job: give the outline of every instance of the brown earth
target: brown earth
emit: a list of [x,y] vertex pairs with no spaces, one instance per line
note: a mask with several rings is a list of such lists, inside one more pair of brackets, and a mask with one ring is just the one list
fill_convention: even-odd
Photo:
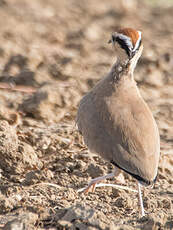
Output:
[[[8,230],[37,229],[69,229],[88,230],[153,229],[173,229],[173,95],[173,6],[165,6],[167,1],[163,1],[164,5],[152,5],[144,1],[130,0],[126,1],[76,0],[29,0],[0,0],[0,146],[0,228]],[[144,205],[147,213],[146,218],[140,218],[137,198],[137,194],[133,192],[107,187],[97,188],[95,192],[85,195],[77,192],[78,188],[85,187],[91,178],[103,175],[113,170],[113,166],[98,157],[90,158],[87,149],[75,127],[75,119],[77,107],[80,99],[94,84],[108,72],[116,56],[107,43],[112,32],[120,26],[126,27],[130,26],[143,31],[144,52],[135,72],[135,77],[142,95],[150,107],[157,121],[159,127],[161,139],[161,154],[158,179],[153,189],[147,187],[144,192]],[[136,188],[136,182],[129,176],[124,174],[126,187]],[[106,182],[119,184],[114,178]]]

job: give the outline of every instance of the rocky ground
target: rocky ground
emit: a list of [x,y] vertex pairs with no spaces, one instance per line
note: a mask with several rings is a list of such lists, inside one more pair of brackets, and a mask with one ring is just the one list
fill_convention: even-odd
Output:
[[[68,229],[87,230],[154,229],[173,229],[173,102],[173,36],[172,32],[173,24],[173,7],[165,1],[160,5],[150,4],[144,1],[131,0],[127,1],[75,0],[36,0],[12,0],[0,0],[0,152],[0,229],[9,230],[36,229],[63,230]],[[143,31],[144,52],[135,72],[135,77],[142,95],[150,107],[155,117],[160,130],[161,142],[161,154],[158,179],[153,189],[147,187],[144,192],[144,205],[148,215],[144,218],[140,218],[137,197],[137,193],[109,187],[97,188],[94,193],[90,192],[87,196],[77,191],[86,185],[90,179],[113,171],[113,166],[98,157],[90,158],[86,147],[75,126],[76,111],[81,97],[101,78],[108,72],[115,59],[115,54],[107,42],[112,32],[120,26],[125,27],[130,26]],[[125,180],[123,185],[136,189],[136,182],[129,176],[123,173]],[[120,184],[114,178],[106,182]]]

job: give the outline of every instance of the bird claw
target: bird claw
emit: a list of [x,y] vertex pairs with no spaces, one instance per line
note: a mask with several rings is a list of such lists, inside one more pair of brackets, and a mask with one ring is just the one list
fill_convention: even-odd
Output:
[[94,179],[92,180],[91,180],[89,184],[87,184],[89,185],[83,188],[78,190],[78,192],[84,192],[82,193],[87,194],[89,191],[91,187],[91,191],[94,192],[96,187],[96,183],[97,185],[99,181],[95,181]]
[[94,192],[96,187],[96,184],[98,183],[91,183],[91,181],[84,191],[84,194],[87,194],[88,193],[90,188],[91,188],[91,191]]

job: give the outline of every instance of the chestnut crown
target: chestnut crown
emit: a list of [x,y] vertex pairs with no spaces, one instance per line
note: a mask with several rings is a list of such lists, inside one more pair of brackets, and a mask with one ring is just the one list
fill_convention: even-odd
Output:
[[113,33],[112,36],[111,41],[110,39],[109,43],[112,43],[114,46],[116,42],[120,47],[121,48],[125,51],[129,58],[129,59],[133,58],[133,57],[139,49],[141,45],[141,31],[138,31],[131,28],[123,28]]

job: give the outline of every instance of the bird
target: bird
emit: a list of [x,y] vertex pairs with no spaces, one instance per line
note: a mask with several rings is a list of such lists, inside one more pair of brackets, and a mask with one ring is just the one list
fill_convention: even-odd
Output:
[[90,187],[95,188],[96,184],[104,179],[116,176],[122,171],[130,175],[137,180],[138,194],[141,216],[145,215],[142,196],[141,186],[146,186],[153,185],[157,178],[160,153],[160,137],[158,127],[151,111],[141,95],[134,79],[134,70],[143,50],[142,36],[142,32],[131,28],[121,28],[111,34],[111,38],[108,43],[112,44],[113,53],[115,51],[116,60],[107,75],[100,80],[98,82],[80,101],[77,113],[76,120],[79,132],[82,134],[84,141],[90,151],[100,156],[105,160],[113,164],[115,168],[115,171],[107,175],[93,179],[85,189],[87,193]]

